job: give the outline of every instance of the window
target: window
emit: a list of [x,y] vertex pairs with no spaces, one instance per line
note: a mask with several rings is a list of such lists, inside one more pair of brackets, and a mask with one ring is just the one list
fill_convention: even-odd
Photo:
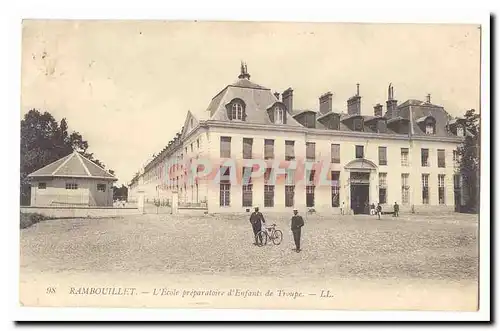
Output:
[[[187,145],[185,148],[185,153],[187,156],[188,150]],[[181,158],[182,158],[182,157],[181,156]]]
[[441,168],[445,168],[445,150],[441,149],[439,149],[437,150],[438,160],[438,167]]
[[331,144],[331,162],[334,163],[340,163],[340,144]]
[[274,159],[274,140],[270,139],[265,139],[264,144],[264,158],[267,159]]
[[271,178],[272,170],[272,168],[266,168],[266,170],[264,174],[264,182],[267,186],[267,184],[272,184],[274,179],[275,178]]
[[378,148],[379,160],[379,165],[387,165],[387,148],[385,147],[380,147]]
[[460,126],[457,126],[457,136],[463,137],[464,135],[464,127],[462,125],[458,125]]
[[243,107],[241,103],[237,102],[236,102],[232,104],[231,115],[232,113],[232,120],[242,120],[243,118]]
[[286,169],[285,172],[285,185],[295,185],[295,169]]
[[201,148],[200,147],[200,142],[199,137],[196,141],[197,145],[197,149]]
[[267,207],[274,207],[274,185],[265,185],[264,188],[264,206]]
[[401,175],[402,191],[402,204],[409,204],[409,192],[410,188],[409,183],[409,174],[407,173],[405,173]]
[[221,137],[220,140],[220,157],[223,158],[230,158],[231,156],[231,137]]
[[285,140],[285,160],[288,161],[293,160],[295,159],[294,148],[294,141]]
[[332,119],[328,122],[329,129],[338,130],[340,129],[340,116],[336,115],[333,115]]
[[387,203],[387,173],[379,173],[379,201],[377,201],[381,204],[383,204]]
[[193,152],[193,143],[191,143],[190,146],[190,151]]
[[311,185],[312,186],[314,185],[315,175],[315,170],[306,170],[307,177],[306,182],[307,185]]
[[279,106],[276,106],[275,109],[275,117],[274,115],[275,120],[275,124],[283,124],[285,123],[284,119],[285,113],[283,108]]
[[438,177],[438,196],[439,204],[441,205],[445,205],[445,175],[441,174],[439,174]]
[[285,207],[293,207],[294,205],[294,192],[295,186],[293,185],[286,185],[285,188]]
[[46,183],[44,182],[39,182],[38,185],[38,189],[46,189]]
[[315,192],[315,188],[313,185],[309,185],[307,186],[306,187],[306,206],[309,207],[314,207],[315,203],[315,198],[314,194]]
[[358,145],[356,145],[355,148],[355,157],[358,158],[364,158],[364,146]]
[[424,167],[429,167],[429,150],[427,149],[421,149],[421,165]]
[[221,166],[220,169],[219,173],[220,175],[220,182],[229,183],[230,183],[230,169],[232,169],[228,166]]
[[435,133],[435,125],[432,121],[428,121],[426,124],[426,129],[425,133],[430,135]]
[[422,203],[425,204],[429,204],[429,174],[422,174]]
[[230,206],[230,184],[220,184],[220,206],[223,207]]
[[340,180],[339,182],[340,176],[340,172],[336,171],[332,171],[331,174],[332,179],[331,182],[331,195],[332,207],[339,207],[340,205]]
[[251,138],[243,138],[243,158],[246,159],[251,159],[252,157],[252,151],[253,139]]
[[97,184],[97,191],[101,192],[105,192],[106,190],[106,184]]
[[245,207],[251,207],[253,202],[253,191],[252,193],[253,185],[251,184],[247,184],[249,185],[243,185],[242,188],[242,206]]
[[78,184],[74,183],[66,183],[66,185],[65,185],[67,190],[77,190],[78,188]]
[[314,161],[315,159],[315,143],[311,142],[307,142],[306,145],[306,160],[309,161]]
[[401,166],[409,166],[409,149],[407,148],[401,148]]
[[363,119],[357,118],[355,119],[354,119],[353,123],[353,127],[354,131],[363,131],[363,124],[362,120]]

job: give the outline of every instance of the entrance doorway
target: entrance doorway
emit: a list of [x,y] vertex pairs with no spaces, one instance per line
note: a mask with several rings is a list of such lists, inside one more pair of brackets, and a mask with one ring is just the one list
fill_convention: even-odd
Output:
[[369,178],[370,174],[366,173],[352,172],[350,181],[351,199],[351,207],[353,210],[354,214],[369,214]]

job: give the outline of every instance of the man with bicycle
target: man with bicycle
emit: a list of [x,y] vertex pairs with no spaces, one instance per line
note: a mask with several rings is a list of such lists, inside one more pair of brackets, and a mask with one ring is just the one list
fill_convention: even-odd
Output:
[[255,207],[255,211],[251,214],[250,219],[250,223],[251,223],[254,235],[255,241],[254,245],[257,245],[262,244],[262,238],[257,239],[257,234],[261,231],[262,227],[262,225],[265,225],[265,220],[262,213],[260,212],[258,207]]

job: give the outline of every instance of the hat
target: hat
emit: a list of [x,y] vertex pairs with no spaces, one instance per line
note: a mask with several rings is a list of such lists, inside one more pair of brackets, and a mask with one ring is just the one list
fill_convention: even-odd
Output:
[[298,211],[298,209],[296,208],[294,208],[293,211]]

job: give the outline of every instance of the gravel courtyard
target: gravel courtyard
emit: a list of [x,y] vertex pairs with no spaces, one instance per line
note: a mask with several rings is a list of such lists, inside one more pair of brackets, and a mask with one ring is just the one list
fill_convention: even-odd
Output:
[[[453,214],[439,216],[403,215],[398,219],[386,215],[380,220],[367,216],[306,216],[301,253],[293,252],[293,241],[289,228],[289,215],[265,215],[268,223],[274,223],[285,233],[282,244],[256,248],[247,215],[209,215],[193,217],[162,214],[148,214],[116,218],[49,220],[21,230],[20,275],[20,300],[23,305],[34,306],[144,307],[171,308],[209,307],[220,308],[399,310],[450,310],[473,311],[477,309],[478,295],[478,229],[477,216]],[[292,293],[294,297],[280,296],[266,297],[210,296],[170,296],[156,295],[163,289],[185,291],[215,290],[272,291],[276,293]],[[128,296],[71,295],[71,289],[77,287],[98,288],[103,286],[136,288],[140,295]],[[48,287],[54,287],[58,295],[47,293]]]
[[477,281],[478,265],[477,216],[461,214],[434,216],[404,215],[397,219],[386,215],[380,220],[367,216],[334,216],[330,217],[308,216],[303,231],[302,252],[298,254],[292,250],[293,241],[289,228],[289,215],[266,215],[267,223],[275,223],[284,233],[283,243],[277,247],[272,244],[262,247],[252,245],[252,231],[246,215],[206,215],[197,217],[148,214],[116,218],[53,220],[42,222],[21,231],[21,273],[58,273],[62,272],[81,273],[119,273],[207,275],[286,277],[307,277],[320,279],[327,277],[354,279],[406,279],[464,281]]

